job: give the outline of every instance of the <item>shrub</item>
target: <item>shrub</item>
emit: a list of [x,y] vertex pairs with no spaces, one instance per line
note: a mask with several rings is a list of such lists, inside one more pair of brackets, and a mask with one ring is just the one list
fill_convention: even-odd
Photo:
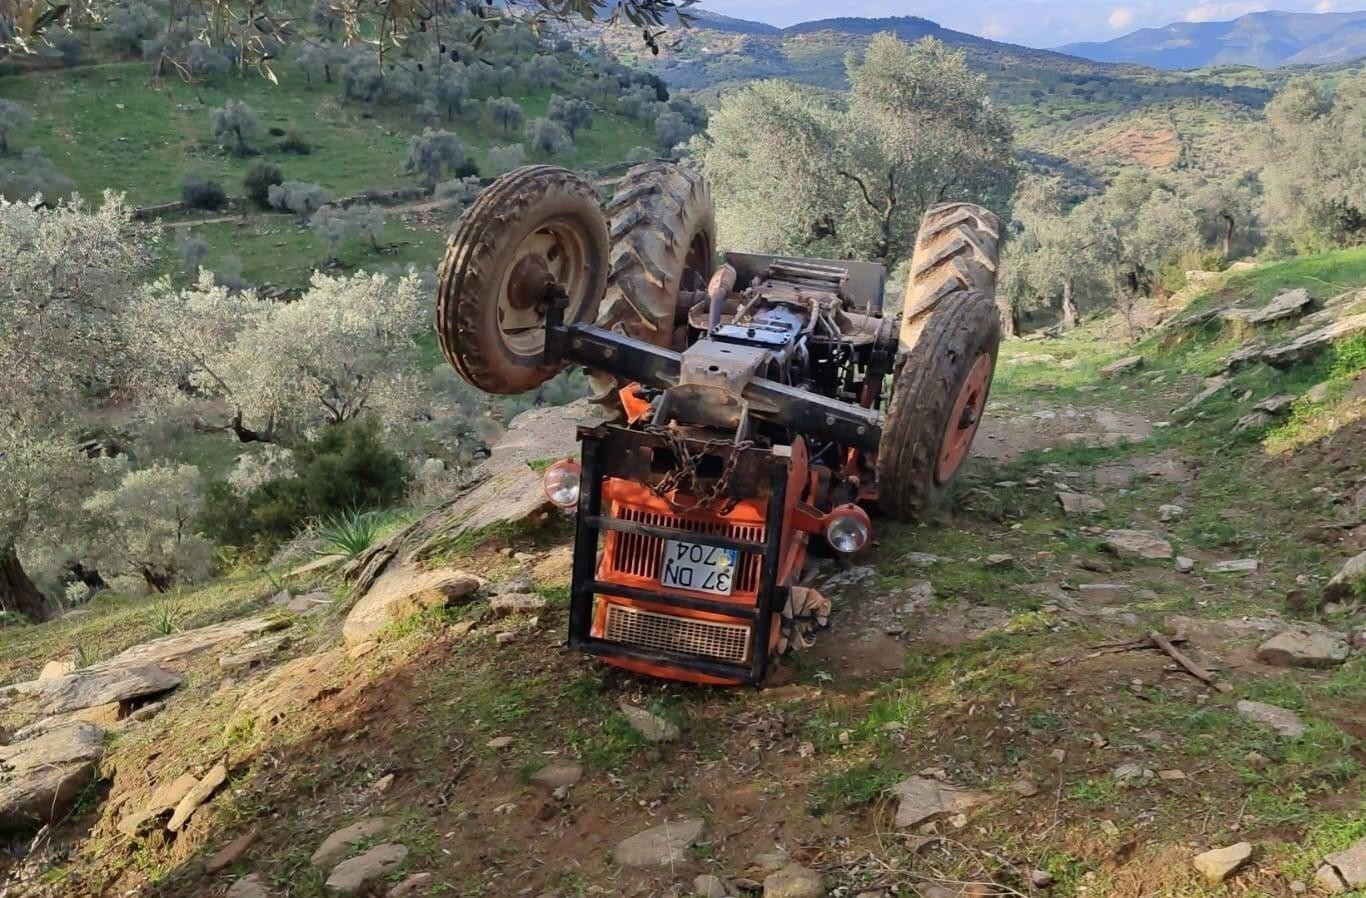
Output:
[[242,495],[225,482],[214,483],[207,492],[199,524],[204,533],[220,545],[256,549],[266,555],[309,521],[350,511],[356,513],[395,504],[404,494],[410,475],[406,462],[381,443],[375,421],[362,418],[326,428],[315,438],[293,449],[293,474],[267,481]]
[[244,186],[247,197],[263,208],[269,208],[269,190],[271,186],[283,184],[284,180],[282,173],[276,166],[263,162],[257,162],[252,165],[244,177]]
[[214,210],[221,209],[226,202],[226,195],[221,185],[214,181],[209,180],[199,173],[191,172],[185,176],[182,182],[181,193],[183,202],[191,209]]
[[311,153],[312,146],[297,128],[289,128],[278,146],[281,151],[297,155],[307,155]]

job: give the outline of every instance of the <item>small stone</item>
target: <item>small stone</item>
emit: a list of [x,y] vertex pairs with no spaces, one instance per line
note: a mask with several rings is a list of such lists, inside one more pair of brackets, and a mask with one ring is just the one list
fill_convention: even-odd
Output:
[[1247,700],[1239,700],[1234,709],[1242,716],[1252,722],[1276,732],[1285,738],[1296,739],[1303,735],[1308,728],[1293,711],[1273,705]]
[[1241,842],[1225,848],[1211,850],[1194,857],[1193,864],[1196,869],[1205,876],[1208,881],[1214,884],[1222,883],[1246,863],[1251,857],[1253,849],[1249,842]]
[[1107,835],[1113,837],[1118,836],[1120,831],[1117,825],[1112,820],[1107,819],[1100,821],[1100,829]]
[[348,895],[358,892],[369,883],[381,879],[400,865],[407,857],[408,849],[401,844],[388,843],[378,845],[358,856],[341,862],[332,871],[324,884],[330,889]]
[[495,615],[504,616],[523,613],[533,613],[545,610],[548,602],[543,597],[533,594],[524,594],[515,593],[495,596],[490,601],[490,607]]
[[1334,667],[1345,662],[1350,652],[1347,642],[1338,634],[1321,628],[1300,625],[1288,628],[1260,645],[1257,650],[1257,658],[1264,663],[1275,666],[1322,669]]
[[257,829],[253,827],[245,833],[235,838],[222,848],[210,855],[204,862],[205,872],[212,875],[227,867],[241,856],[251,845],[257,837]]
[[458,639],[466,636],[476,627],[477,622],[473,620],[464,620],[451,625],[449,632],[452,637]]
[[503,631],[495,634],[495,640],[497,644],[504,645],[512,643],[516,638],[516,633],[511,631]]
[[415,898],[424,892],[434,881],[434,874],[427,872],[417,872],[409,875],[388,890],[385,894],[385,898]]
[[1054,881],[1054,877],[1046,871],[1038,869],[1033,869],[1030,874],[1030,881],[1035,887],[1044,888],[1051,886]]
[[827,892],[819,874],[801,865],[792,863],[766,877],[763,886],[763,898],[826,898]]
[[705,828],[703,820],[695,818],[687,818],[665,823],[624,839],[614,847],[612,854],[614,862],[622,866],[634,867],[651,866],[669,866],[685,860],[687,849],[700,838]]
[[1247,752],[1244,756],[1244,761],[1257,770],[1265,770],[1270,764],[1270,759],[1255,750]]
[[1172,559],[1174,554],[1171,544],[1157,533],[1143,530],[1117,529],[1106,531],[1103,536],[1104,546],[1121,558],[1136,558],[1152,560]]
[[1139,764],[1132,762],[1119,765],[1113,772],[1114,778],[1122,785],[1126,785],[1141,781],[1151,774]]
[[1255,559],[1237,559],[1215,562],[1205,567],[1205,574],[1254,573],[1259,569],[1259,561]]
[[1106,506],[1102,500],[1083,493],[1060,491],[1056,493],[1056,497],[1065,515],[1073,516],[1078,515],[1085,515],[1103,512]]
[[1092,747],[1098,750],[1106,748],[1110,744],[1108,739],[1100,733],[1092,733],[1089,740]]
[[271,893],[258,873],[252,873],[235,881],[225,894],[225,898],[270,898]]
[[1184,517],[1185,513],[1184,507],[1176,504],[1164,504],[1159,506],[1158,511],[1161,522],[1169,522],[1178,520]]
[[1175,568],[1180,573],[1189,573],[1194,569],[1196,562],[1191,558],[1184,556],[1177,556],[1175,560]]
[[485,743],[486,747],[496,750],[502,750],[513,744],[513,737],[509,736],[499,736],[490,739]]
[[902,561],[911,566],[917,568],[926,568],[940,563],[941,558],[935,554],[919,552],[910,552],[902,557]]
[[1157,775],[1162,781],[1171,782],[1183,781],[1189,779],[1183,771],[1174,769],[1160,770]]
[[1026,778],[1022,778],[1012,783],[1011,788],[1014,792],[1022,797],[1028,798],[1037,795],[1039,791],[1039,787],[1033,780]]
[[378,642],[371,640],[366,640],[349,647],[347,651],[348,656],[353,659],[359,659],[373,652],[377,648]]
[[1253,406],[1254,410],[1277,416],[1287,413],[1295,401],[1295,397],[1283,393],[1266,398]]
[[576,784],[581,778],[583,774],[583,767],[575,762],[557,761],[549,764],[532,774],[531,781],[536,784],[554,791],[558,789]]
[[790,863],[790,859],[786,852],[779,849],[774,849],[760,853],[754,857],[749,866],[753,870],[765,875],[782,869]]
[[1304,894],[1308,889],[1307,884],[1301,880],[1295,880],[1290,883],[1290,889],[1293,894]]
[[227,767],[221,762],[210,769],[180,801],[167,825],[167,829],[172,832],[178,831],[195,811],[227,779]]
[[1059,748],[1051,751],[1050,755],[1056,764],[1062,764],[1066,758],[1066,750]]
[[1124,373],[1136,370],[1143,365],[1144,360],[1141,355],[1134,355],[1119,359],[1101,368],[1100,373],[1102,377],[1109,378]]
[[625,715],[630,726],[649,742],[674,742],[681,736],[677,726],[645,709],[635,706],[623,701],[619,705],[621,712]]
[[995,568],[1008,568],[1014,566],[1015,560],[1013,556],[1005,553],[994,553],[988,555],[985,560],[988,567]]
[[1233,428],[1233,432],[1238,433],[1264,428],[1275,422],[1272,416],[1262,411],[1253,411],[1238,419]]
[[389,773],[380,778],[370,787],[370,791],[375,794],[383,794],[389,790],[395,781],[395,774]]
[[339,861],[356,845],[365,840],[377,837],[388,828],[390,821],[382,816],[360,820],[329,835],[312,855],[310,861],[314,867],[325,870],[333,866]]
[[693,879],[693,893],[700,898],[726,898],[732,894],[731,886],[720,878],[711,874],[701,874]]

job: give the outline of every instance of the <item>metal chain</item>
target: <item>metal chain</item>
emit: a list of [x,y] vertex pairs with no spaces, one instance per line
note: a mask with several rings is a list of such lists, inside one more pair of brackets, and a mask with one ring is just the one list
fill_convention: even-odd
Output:
[[[732,439],[716,439],[705,442],[696,454],[690,451],[684,438],[674,428],[664,425],[650,424],[644,430],[663,439],[673,452],[677,461],[674,469],[665,475],[651,490],[655,495],[663,499],[677,512],[710,508],[725,495],[741,453],[753,447],[754,443],[749,440],[738,442]],[[731,447],[720,476],[708,489],[697,475],[696,459],[725,447]],[[678,502],[669,494],[683,491],[694,497],[695,503],[687,505]],[[721,513],[727,513],[731,508],[725,508]]]

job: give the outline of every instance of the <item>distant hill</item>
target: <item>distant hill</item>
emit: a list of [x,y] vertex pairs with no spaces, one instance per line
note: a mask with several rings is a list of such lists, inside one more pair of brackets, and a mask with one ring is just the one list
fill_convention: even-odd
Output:
[[1366,11],[1338,13],[1255,12],[1227,22],[1176,23],[1160,28],[1143,29],[1108,42],[1070,44],[1057,48],[1060,52],[1100,62],[1138,64],[1166,70],[1191,69],[1220,65],[1244,65],[1264,68],[1349,62],[1366,57]]

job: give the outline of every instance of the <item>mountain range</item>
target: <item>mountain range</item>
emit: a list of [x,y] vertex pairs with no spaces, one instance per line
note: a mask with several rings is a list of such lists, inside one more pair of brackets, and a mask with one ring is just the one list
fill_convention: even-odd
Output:
[[1107,42],[1073,43],[1056,48],[1059,52],[1103,63],[1133,63],[1168,70],[1233,65],[1273,68],[1290,65],[1314,65],[1351,62],[1366,56],[1366,12],[1320,13],[1272,12],[1251,13],[1227,22],[1181,22],[1158,28],[1142,29]]

